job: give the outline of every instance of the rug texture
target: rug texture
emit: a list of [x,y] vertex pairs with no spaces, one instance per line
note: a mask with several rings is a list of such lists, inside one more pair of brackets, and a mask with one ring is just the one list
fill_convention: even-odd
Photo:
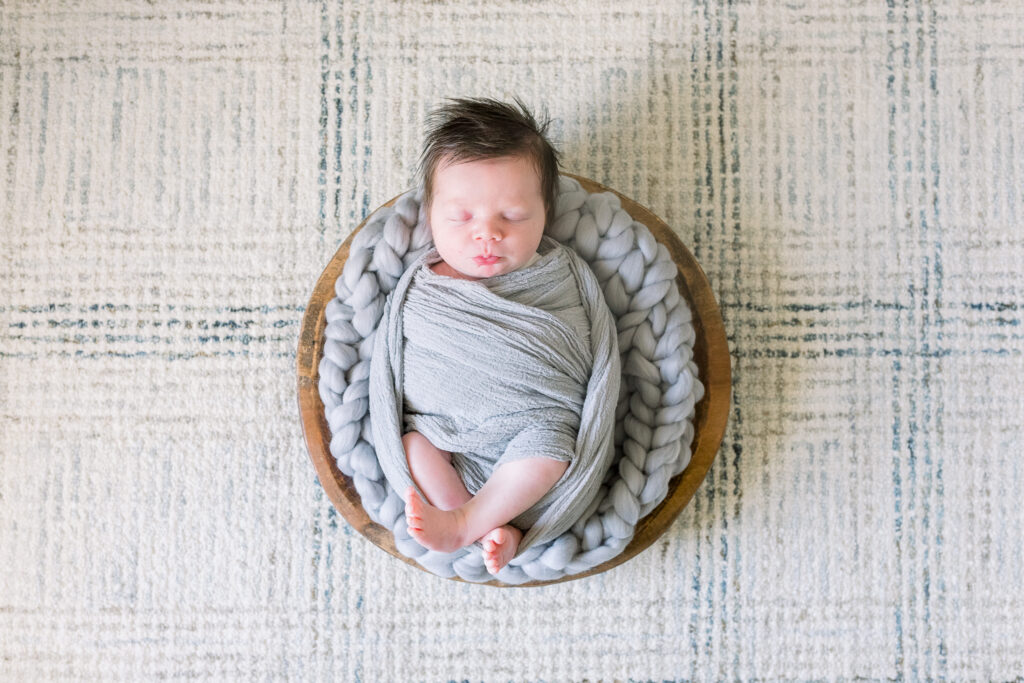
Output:
[[[1015,1],[644,2],[639,0],[534,2],[15,2],[0,5],[0,679],[14,681],[199,679],[388,681],[771,680],[1005,680],[1024,676],[1024,512],[1024,331],[1024,9]],[[725,440],[707,479],[667,533],[643,554],[601,575],[542,588],[497,589],[442,580],[390,557],[349,527],[324,496],[306,451],[298,417],[295,362],[300,320],[315,281],[341,242],[371,210],[411,186],[426,113],[446,96],[515,96],[551,116],[566,170],[614,187],[666,220],[703,266],[721,305],[733,357],[733,401]]]

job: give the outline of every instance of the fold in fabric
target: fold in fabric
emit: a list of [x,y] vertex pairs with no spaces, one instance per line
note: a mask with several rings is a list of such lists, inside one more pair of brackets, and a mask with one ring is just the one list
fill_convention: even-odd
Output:
[[570,463],[564,475],[540,501],[510,522],[525,532],[517,553],[554,539],[571,527],[594,500],[612,458],[615,405],[619,394],[620,372],[615,324],[594,274],[580,256],[547,236],[543,238],[537,260],[515,272],[473,282],[436,274],[428,267],[441,259],[432,248],[408,268],[387,300],[375,337],[370,376],[370,418],[374,445],[381,468],[391,486],[400,494],[413,484],[401,440],[402,434],[418,430],[438,448],[451,453],[453,465],[471,494],[475,494],[501,463],[540,456]]

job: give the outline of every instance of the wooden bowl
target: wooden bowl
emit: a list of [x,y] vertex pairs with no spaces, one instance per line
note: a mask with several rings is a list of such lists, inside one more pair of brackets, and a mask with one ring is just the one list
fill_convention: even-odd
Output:
[[[577,579],[606,571],[630,559],[652,544],[667,528],[690,500],[706,475],[722,440],[727,422],[731,396],[731,367],[723,321],[708,280],[696,260],[665,223],[646,208],[619,193],[592,180],[566,173],[590,193],[611,191],[619,197],[622,207],[637,221],[646,225],[657,240],[667,248],[678,268],[677,285],[690,307],[695,331],[694,358],[706,393],[695,407],[692,458],[687,468],[670,481],[666,498],[636,525],[634,538],[619,555],[590,570],[551,581],[531,581],[518,586],[537,586]],[[365,220],[341,245],[319,278],[303,316],[297,353],[299,409],[306,443],[320,482],[337,509],[352,526],[373,543],[402,561],[425,571],[419,564],[397,551],[391,531],[372,521],[364,509],[352,480],[341,472],[329,450],[331,437],[318,389],[318,366],[323,354],[326,306],[334,296],[334,286],[346,260],[353,237],[365,224]],[[496,579],[483,585],[510,586]]]

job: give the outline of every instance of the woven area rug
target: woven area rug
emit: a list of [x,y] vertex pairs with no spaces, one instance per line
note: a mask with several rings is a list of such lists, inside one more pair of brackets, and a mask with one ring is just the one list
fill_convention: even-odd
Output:
[[[245,2],[82,2],[0,3],[0,679],[15,681],[177,679],[419,681],[934,679],[1004,680],[1024,676],[1020,629],[1024,590],[1024,425],[1024,276],[1024,11],[1017,2],[637,2]],[[302,438],[296,398],[295,351],[301,315],[317,278],[342,240],[369,211],[410,186],[426,112],[447,96],[516,96],[549,115],[568,170],[619,189],[667,221],[704,267],[723,310],[733,361],[733,405],[723,447],[698,494],[656,545],[614,570],[586,579],[534,589],[497,589],[442,580],[397,561],[357,534],[334,510],[317,481]]]

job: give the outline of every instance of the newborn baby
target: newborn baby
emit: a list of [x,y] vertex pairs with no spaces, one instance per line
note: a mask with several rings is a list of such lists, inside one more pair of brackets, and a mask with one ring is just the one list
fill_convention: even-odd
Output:
[[[384,442],[395,418],[403,431],[404,467],[379,457],[387,478],[403,495],[408,533],[426,548],[448,553],[479,541],[487,571],[496,575],[520,550],[525,531],[539,521],[561,516],[554,531],[561,532],[574,522],[565,512],[580,513],[596,494],[613,449],[611,433],[619,380],[615,327],[592,273],[578,256],[543,233],[553,214],[557,183],[557,154],[527,110],[491,100],[458,100],[436,112],[423,157],[424,205],[435,248],[410,267],[388,302],[376,342],[371,380],[371,412],[375,441]],[[381,398],[393,388],[402,412],[395,417]],[[596,359],[591,334],[601,341]],[[580,449],[594,452],[580,461]],[[588,395],[588,387],[608,400]]]

